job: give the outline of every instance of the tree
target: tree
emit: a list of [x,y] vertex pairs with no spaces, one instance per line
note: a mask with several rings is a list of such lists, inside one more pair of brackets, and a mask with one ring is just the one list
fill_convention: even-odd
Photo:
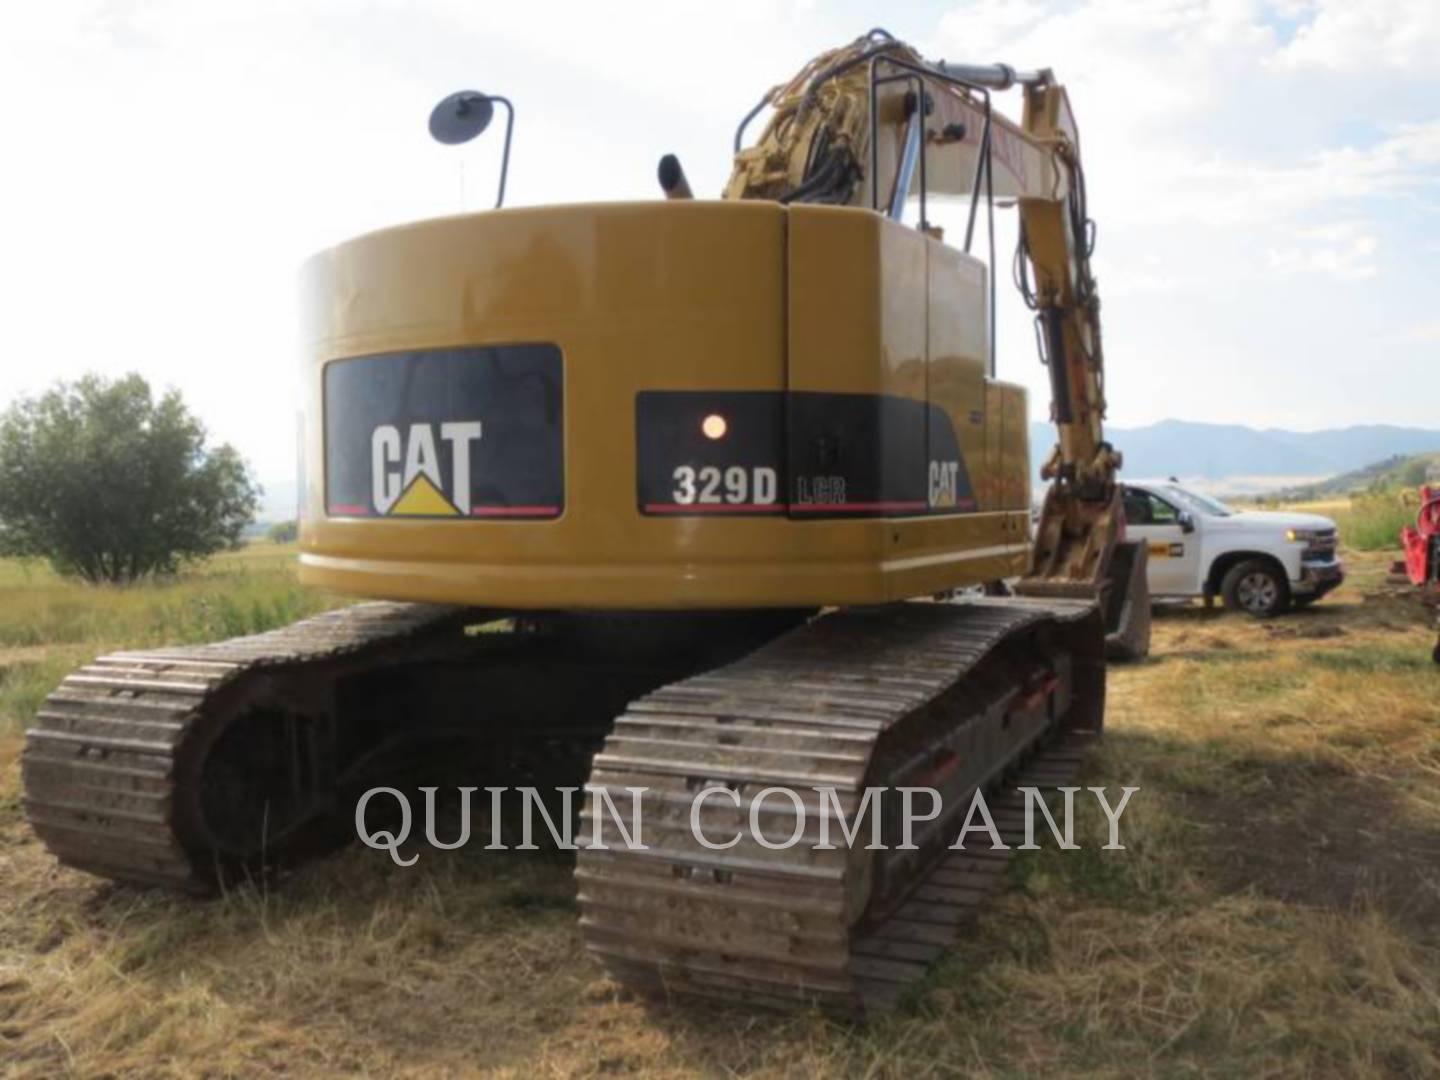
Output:
[[268,529],[266,535],[271,542],[278,544],[286,544],[295,542],[298,537],[298,520],[292,519],[272,524]]
[[229,444],[207,449],[205,430],[173,389],[156,401],[147,382],[135,373],[113,380],[90,374],[73,383],[59,383],[39,397],[20,399],[0,415],[0,554],[46,557],[58,571],[94,582],[124,582],[152,574],[174,572],[180,564],[238,544],[257,507],[259,492],[239,454]]

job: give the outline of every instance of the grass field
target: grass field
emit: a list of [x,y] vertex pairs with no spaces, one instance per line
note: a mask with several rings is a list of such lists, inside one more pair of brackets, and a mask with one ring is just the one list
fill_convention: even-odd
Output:
[[431,852],[409,871],[363,848],[320,862],[270,889],[245,888],[208,903],[113,886],[55,866],[23,825],[18,801],[18,724],[67,665],[117,645],[219,636],[288,620],[325,603],[292,583],[285,551],[258,547],[164,587],[97,592],[56,582],[40,570],[0,564],[0,706],[11,731],[0,736],[0,1075],[13,1077],[297,1074],[923,1076],[1434,1076],[1440,1071],[1440,674],[1429,659],[1434,633],[1407,592],[1383,584],[1389,554],[1351,555],[1351,581],[1312,610],[1264,624],[1194,607],[1160,611],[1152,659],[1112,671],[1108,738],[1088,766],[1088,783],[1140,785],[1125,818],[1126,851],[1098,852],[1099,813],[1081,819],[1082,852],[1034,852],[1015,863],[1011,891],[989,906],[955,951],[900,1013],[860,1028],[809,1014],[777,1018],[703,1005],[651,1005],[618,992],[582,953],[567,860],[554,854]]
[[258,542],[214,558],[175,579],[124,586],[93,586],[57,577],[43,562],[0,559],[0,737],[24,725],[46,693],[74,666],[111,649],[210,640],[261,631],[305,616],[337,602],[297,584],[294,573],[295,548]]
[[1332,518],[1338,527],[1342,540],[1352,550],[1375,552],[1388,550],[1398,545],[1401,528],[1415,523],[1419,501],[1417,489],[1407,489],[1359,494],[1352,497],[1335,497],[1305,502],[1272,503],[1261,501],[1264,506],[1278,506],[1286,510],[1318,514]]
[[1347,543],[1359,550],[1376,551],[1394,547],[1401,528],[1415,523],[1419,502],[1416,492],[1408,490],[1398,493],[1380,493],[1353,496],[1348,507],[1335,514],[1337,523]]

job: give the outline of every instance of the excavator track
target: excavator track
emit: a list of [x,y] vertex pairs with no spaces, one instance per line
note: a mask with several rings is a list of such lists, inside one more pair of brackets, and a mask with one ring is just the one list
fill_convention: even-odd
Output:
[[463,608],[379,602],[330,611],[273,631],[203,645],[118,653],[97,658],[66,678],[44,703],[28,733],[22,760],[25,811],[35,831],[62,863],[108,878],[191,891],[209,891],[217,872],[198,833],[194,764],[205,744],[220,736],[227,723],[255,705],[271,681],[303,668],[307,680],[440,634],[463,616]]
[[28,735],[22,761],[25,810],[40,839],[67,865],[115,880],[203,893],[222,882],[297,864],[352,839],[355,800],[366,786],[443,782],[463,771],[463,781],[557,786],[576,781],[624,704],[659,686],[739,657],[797,624],[805,612],[689,613],[679,616],[502,613],[483,609],[383,602],[338,609],[268,632],[215,643],[104,655],[68,677],[44,702]]
[[[950,850],[977,787],[994,793],[1007,780],[1053,786],[1073,776],[1086,741],[1097,735],[1104,715],[1103,616],[1093,602],[1013,599],[956,604],[907,604],[835,613],[794,631],[727,667],[665,687],[631,704],[595,759],[590,784],[605,789],[616,806],[628,806],[627,789],[642,789],[644,845],[606,850],[580,849],[576,873],[586,946],[617,981],[651,994],[682,994],[774,1005],[814,1004],[843,1013],[862,1013],[894,1002],[954,939],[958,925],[999,882],[1007,853],[972,839],[969,851]],[[852,846],[830,824],[833,850],[815,849],[821,791],[828,788],[852,822],[869,787],[893,799],[899,786],[934,786],[945,795],[943,813],[916,830],[915,851],[900,850],[892,803],[882,823],[885,851],[867,854],[868,818]],[[1023,826],[1023,805],[1012,786],[989,804],[1007,844]],[[693,799],[706,788],[734,794],[706,802],[697,820],[712,843],[741,838],[723,851],[704,847],[692,827]],[[774,845],[797,833],[801,842],[780,850],[763,845],[745,825],[754,822]],[[804,814],[785,797],[760,797],[769,787],[797,791]],[[593,799],[586,814],[593,837],[598,811]]]
[[[528,757],[542,769],[568,746],[605,744],[592,763],[591,782],[625,807],[629,788],[642,788],[643,849],[579,850],[576,873],[586,944],[615,978],[644,990],[865,1011],[895,1000],[950,943],[961,920],[998,882],[1006,851],[948,849],[976,787],[993,791],[1006,779],[1053,784],[1067,778],[1104,714],[1103,618],[1097,605],[1081,601],[1008,599],[957,604],[908,603],[835,612],[799,625],[801,613],[691,621],[684,628],[702,647],[677,644],[678,624],[604,620],[566,636],[562,618],[539,634],[466,634],[464,629],[497,613],[426,605],[378,603],[337,610],[267,633],[213,644],[103,656],[66,679],[45,702],[28,737],[23,762],[26,812],[40,837],[65,864],[121,881],[206,893],[236,871],[288,864],[342,841],[335,810],[350,811],[336,774],[397,755],[384,738],[346,748],[338,734],[409,700],[400,727],[450,708],[461,725],[501,740],[518,731],[518,744],[493,746],[497,767]],[[833,788],[841,812],[854,819],[866,788],[936,787],[947,812],[919,826],[913,851],[900,849],[893,803],[880,815],[884,850],[873,855],[842,839],[829,850],[815,848],[819,789]],[[734,793],[736,806],[706,804],[702,828],[721,837],[740,824],[764,788],[792,788],[802,800],[801,843],[778,851],[750,837],[718,851],[702,847],[690,826],[690,803],[707,787]],[[756,812],[762,833],[785,835],[801,812],[773,798]],[[995,800],[996,824],[1008,843],[1023,821],[1013,795]]]

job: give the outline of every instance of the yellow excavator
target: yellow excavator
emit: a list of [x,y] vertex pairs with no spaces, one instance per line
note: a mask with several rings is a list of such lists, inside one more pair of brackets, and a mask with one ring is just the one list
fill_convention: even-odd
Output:
[[[301,580],[373,600],[269,632],[213,644],[102,656],[65,679],[42,706],[23,753],[24,803],[33,828],[63,863],[116,880],[203,892],[230,878],[296,864],[351,835],[358,791],[466,745],[503,785],[581,776],[622,806],[639,787],[646,848],[580,849],[576,872],[585,943],[616,979],[641,989],[859,1010],[903,986],[953,937],[953,916],[979,893],[947,848],[971,799],[1103,724],[1106,655],[1143,655],[1150,639],[1143,546],[1125,542],[1115,476],[1121,458],[1105,441],[1102,349],[1079,140],[1065,91],[1048,72],[933,62],[879,30],[814,60],[744,118],[723,199],[696,200],[676,159],[661,160],[662,200],[502,209],[421,222],[361,236],[318,255],[306,265]],[[1033,527],[1025,391],[994,378],[993,211],[1019,206],[1015,278],[1032,309],[1059,439],[1041,473],[1051,485]],[[780,849],[753,836],[714,846],[754,818],[783,834],[829,787],[844,814],[877,814],[883,850],[857,840]],[[431,133],[452,144],[477,134],[507,100],[464,91],[436,107]],[[945,809],[904,838],[891,803],[864,805],[864,791],[912,786],[938,790]],[[963,241],[948,244],[927,215],[946,196],[967,213]],[[1002,117],[991,97],[1014,86],[1024,98],[1020,123]],[[989,261],[969,254],[983,213],[991,239]],[[767,108],[770,118],[754,145],[742,146],[748,123]],[[708,801],[692,829],[694,795],[719,788],[729,797]],[[800,802],[756,798],[774,786],[795,791]]]

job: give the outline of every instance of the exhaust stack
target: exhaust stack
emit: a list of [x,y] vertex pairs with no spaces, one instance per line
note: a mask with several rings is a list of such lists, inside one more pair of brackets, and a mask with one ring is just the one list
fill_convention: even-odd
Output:
[[677,156],[673,154],[667,154],[660,159],[658,170],[658,179],[667,199],[693,199],[693,193]]

